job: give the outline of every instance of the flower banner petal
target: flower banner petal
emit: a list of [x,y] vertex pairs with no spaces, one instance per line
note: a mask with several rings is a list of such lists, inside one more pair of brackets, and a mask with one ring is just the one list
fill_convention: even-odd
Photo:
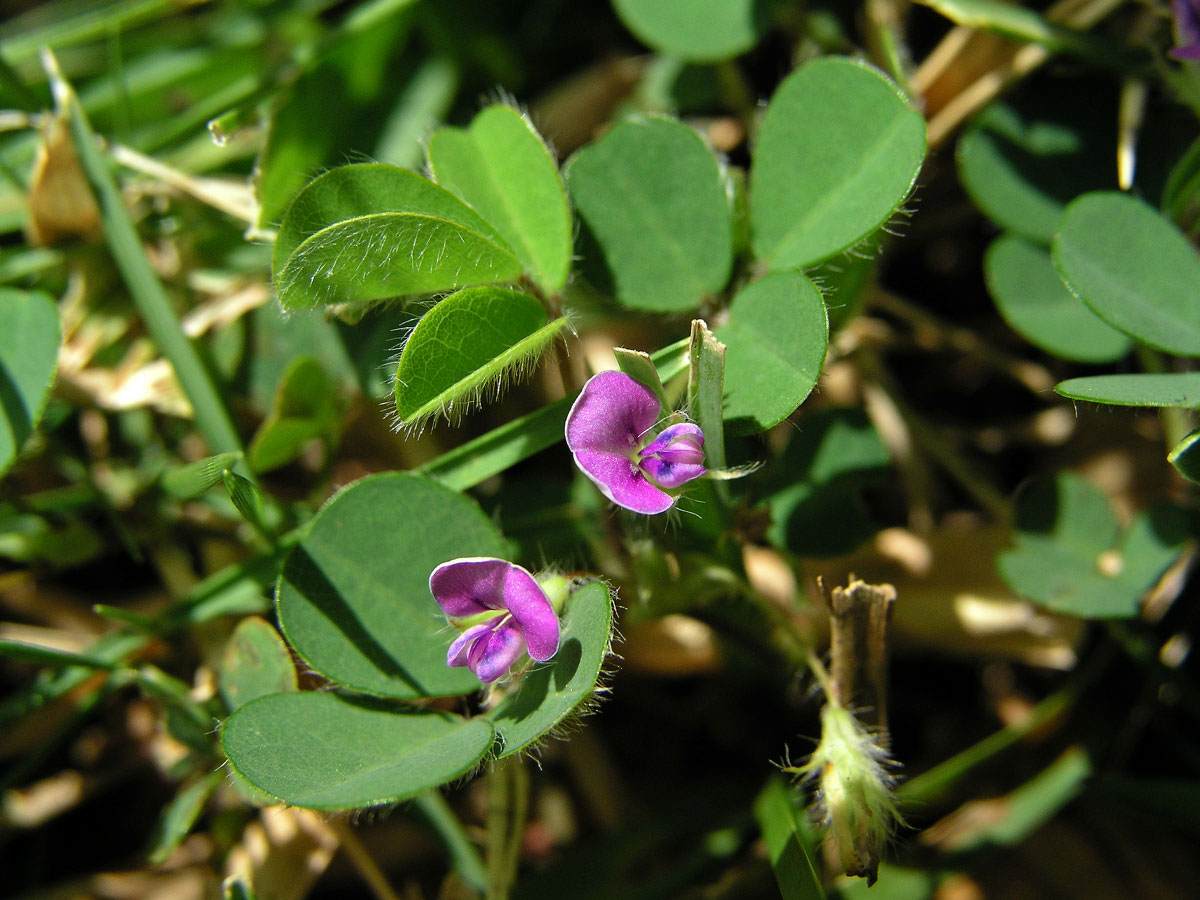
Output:
[[651,390],[620,371],[605,371],[594,376],[587,382],[568,415],[566,425],[566,443],[573,453],[584,451],[597,451],[632,455],[637,449],[645,432],[655,425],[661,411],[659,400]]
[[430,591],[445,614],[455,618],[462,618],[493,610],[505,608],[503,595],[504,581],[510,563],[500,559],[484,557],[467,557],[449,561],[436,567],[430,576],[429,583]]

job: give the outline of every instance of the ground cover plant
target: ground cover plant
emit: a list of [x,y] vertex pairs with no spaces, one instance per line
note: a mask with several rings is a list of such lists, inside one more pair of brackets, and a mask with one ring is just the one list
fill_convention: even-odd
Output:
[[54,0],[0,22],[0,893],[9,897],[473,898],[1180,897],[1200,878],[1200,761],[1191,739],[1200,710],[1193,658],[1200,410],[1200,13],[1194,4],[1077,0],[1022,6],[984,0],[488,2],[461,0],[195,2]]

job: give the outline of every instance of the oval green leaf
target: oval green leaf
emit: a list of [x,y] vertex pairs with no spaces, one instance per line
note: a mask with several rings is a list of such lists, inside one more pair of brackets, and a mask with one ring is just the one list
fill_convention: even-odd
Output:
[[1140,199],[1117,192],[1098,192],[1082,195],[1067,207],[1053,245],[1054,262],[1069,289],[1110,325],[1159,350],[1182,356],[1200,357],[1200,263],[1193,245],[1168,221]]
[[[972,200],[990,219],[1008,230],[1039,243],[1050,244],[1066,203],[1083,192],[1116,186],[1116,174],[1112,159],[1116,118],[1115,103],[1105,104],[1098,83],[1061,80],[1041,84],[1014,103],[994,103],[977,116],[957,144],[957,160],[961,181]],[[1090,96],[1091,102],[1079,103],[1079,96]]]
[[1200,372],[1184,373],[1144,373],[1101,375],[1069,379],[1055,386],[1056,393],[1071,399],[1125,406],[1200,408]]
[[478,680],[469,670],[446,666],[447,623],[428,590],[428,576],[438,564],[461,556],[505,556],[506,546],[499,532],[474,502],[428,478],[406,473],[390,473],[366,477],[334,496],[312,520],[307,534],[288,556],[277,587],[280,624],[289,643],[314,670],[340,684],[366,693],[403,698],[464,694],[481,687]]
[[326,446],[334,442],[340,428],[336,386],[316,357],[301,355],[295,357],[285,371],[277,388],[271,411],[255,434],[247,451],[249,465],[256,473],[265,473],[286,464],[299,457],[309,441],[322,438]]
[[501,741],[500,758],[522,751],[540,740],[565,720],[592,696],[611,642],[612,628],[612,606],[608,589],[601,582],[592,582],[574,591],[566,607],[558,653],[549,663],[538,667],[523,680],[518,689],[487,714]]
[[5,326],[0,331],[0,474],[7,470],[38,423],[44,410],[56,369],[60,337],[58,310],[50,296],[37,292],[31,293],[9,288],[0,288],[0,312]]
[[382,702],[327,693],[301,692],[269,695],[243,706],[227,720],[221,734],[222,746],[235,772],[260,791],[292,805],[318,809],[343,809],[372,806],[406,799],[467,774],[480,760],[495,740],[491,724],[482,717],[466,720],[447,714],[402,710]]
[[513,107],[496,104],[480,112],[467,129],[447,127],[436,132],[428,143],[429,164],[437,182],[475,209],[505,239],[532,279],[549,294],[561,291],[567,279],[573,247],[572,221],[564,187],[555,161],[529,120]]
[[366,301],[408,294],[434,292],[474,284],[513,281],[521,275],[522,265],[497,231],[451,193],[407,170],[379,164],[360,164],[333,169],[313,181],[295,198],[283,220],[275,245],[273,266],[276,289],[283,307],[295,309],[340,303]]
[[477,287],[456,292],[429,311],[418,323],[405,345],[396,371],[395,396],[398,415],[404,427],[417,428],[440,414],[448,419],[458,416],[466,408],[479,403],[485,391],[493,384],[498,395],[501,380],[527,372],[553,340],[562,333],[568,321],[562,316],[549,323],[541,302],[526,294],[501,288]]
[[776,91],[765,112],[753,156],[750,180],[750,209],[753,244],[756,255],[774,270],[810,266],[854,246],[891,217],[910,194],[925,154],[925,121],[891,82],[873,68],[846,59],[829,57],[811,62],[789,76]]
[[297,677],[291,655],[279,634],[270,623],[258,616],[248,616],[237,625],[226,646],[219,672],[219,684],[222,697],[231,711],[263,696],[297,690]]
[[1063,359],[1088,363],[1114,362],[1130,351],[1131,339],[1125,334],[1110,327],[1067,289],[1060,278],[1046,249],[1014,235],[1005,235],[992,242],[985,256],[984,268],[989,290],[1003,318],[1017,332],[1036,346]]
[[1118,536],[1118,527],[1106,497],[1086,480],[1074,474],[1062,473],[1057,478],[1036,483],[1017,500],[1014,546],[997,557],[997,570],[1014,592],[1052,611],[1096,618],[1114,618],[1136,616],[1142,596],[1176,557],[1187,533],[1185,518],[1177,508],[1162,505],[1137,515],[1126,532]]
[[713,62],[732,58],[754,46],[766,24],[766,5],[759,0],[614,0],[613,6],[626,27],[651,48],[680,59],[695,62]]
[[704,298],[724,288],[732,265],[732,216],[725,178],[714,154],[695,131],[680,122],[655,117],[634,119],[618,125],[600,140],[578,152],[566,166],[566,180],[580,215],[598,244],[614,284],[616,299],[627,307],[658,312],[675,312],[696,308]]
[[747,434],[770,428],[791,414],[810,393],[820,375],[828,343],[828,316],[820,293],[810,280],[795,272],[777,272],[747,286],[736,295],[729,309],[729,321],[714,333],[726,345],[724,387],[724,413],[727,432],[733,434]]

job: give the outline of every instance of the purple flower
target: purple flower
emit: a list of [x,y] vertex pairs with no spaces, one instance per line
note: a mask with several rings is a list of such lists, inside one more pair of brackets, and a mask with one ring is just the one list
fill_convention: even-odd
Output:
[[447,654],[447,665],[454,667],[467,667],[486,683],[494,682],[507,672],[524,652],[536,661],[546,661],[554,656],[559,647],[559,621],[552,603],[530,573],[520,566],[496,558],[460,558],[438,565],[429,577],[430,591],[443,612],[452,619],[477,618],[451,645]]
[[677,498],[663,489],[674,489],[704,474],[704,435],[698,426],[690,423],[673,424],[655,436],[650,431],[660,419],[662,408],[657,396],[648,388],[620,371],[605,371],[591,377],[577,398],[566,420],[566,441],[578,466],[612,502],[638,513],[655,514],[666,512]]
[[1177,46],[1168,53],[1171,57],[1181,60],[1200,60],[1200,0],[1172,0],[1172,13],[1174,21]]

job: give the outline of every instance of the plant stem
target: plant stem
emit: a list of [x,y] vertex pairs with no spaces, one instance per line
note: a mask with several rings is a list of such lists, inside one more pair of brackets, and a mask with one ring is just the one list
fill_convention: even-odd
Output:
[[413,802],[424,818],[437,834],[451,859],[453,871],[469,886],[481,892],[488,888],[488,871],[459,820],[439,790],[433,790],[417,797]]
[[528,808],[529,777],[523,761],[518,755],[497,760],[490,775],[488,789],[489,802],[487,828],[487,900],[508,900],[516,876]]

